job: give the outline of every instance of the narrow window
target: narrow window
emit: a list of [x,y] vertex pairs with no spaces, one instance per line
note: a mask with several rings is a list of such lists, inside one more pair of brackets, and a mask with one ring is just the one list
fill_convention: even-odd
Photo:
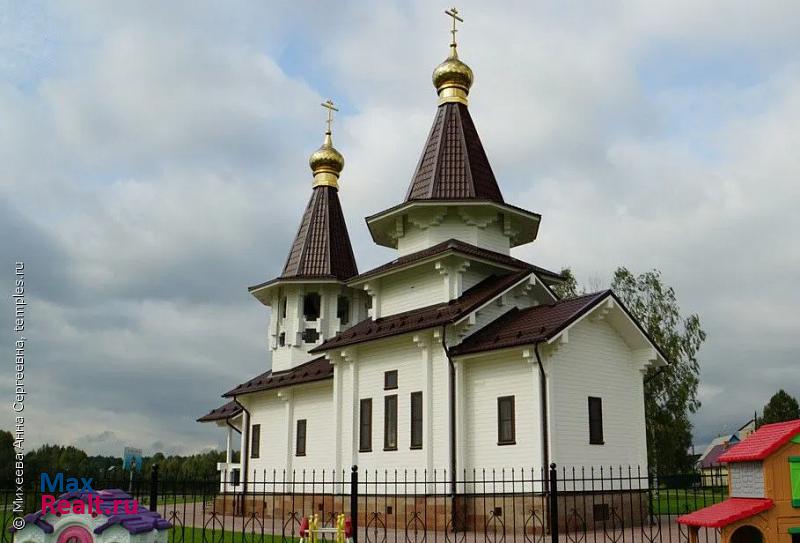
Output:
[[307,423],[306,419],[297,419],[296,438],[296,456],[306,456],[306,429]]
[[360,400],[360,415],[359,438],[359,448],[360,452],[368,452],[372,450],[372,399],[370,398]]
[[413,392],[411,395],[411,426],[410,447],[413,449],[421,449],[423,444],[423,417],[422,392]]
[[397,395],[385,396],[384,407],[384,450],[397,450]]
[[287,314],[287,299],[288,298],[284,297],[281,300],[281,318],[286,318]]
[[260,452],[260,424],[253,424],[251,427],[251,458],[259,458]]
[[792,506],[796,508],[800,508],[800,456],[789,456],[790,468],[791,491],[792,499]]
[[313,292],[305,295],[303,307],[305,321],[316,321],[320,315],[320,306],[321,308],[320,295],[317,293]]
[[603,429],[602,406],[602,399],[595,397],[588,397],[589,422],[590,444],[596,444],[600,445],[604,444]]
[[285,345],[286,336],[285,332],[281,332],[279,335],[279,337],[278,342],[280,347],[286,346]]
[[398,389],[398,370],[392,370],[385,372],[384,377],[384,389],[387,390]]
[[515,400],[514,396],[506,396],[504,397],[499,397],[497,401],[498,405],[498,445],[504,445],[515,444]]
[[342,325],[349,323],[350,309],[350,299],[346,296],[339,296],[337,299],[337,317]]

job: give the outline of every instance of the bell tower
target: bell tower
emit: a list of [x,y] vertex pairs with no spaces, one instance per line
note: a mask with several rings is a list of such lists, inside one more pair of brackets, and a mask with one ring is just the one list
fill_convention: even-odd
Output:
[[366,298],[363,293],[347,287],[344,282],[358,274],[356,263],[339,199],[339,179],[345,163],[342,154],[333,146],[332,133],[333,112],[338,110],[331,100],[321,104],[327,111],[327,126],[322,144],[308,159],[313,175],[312,192],[287,258],[281,275],[273,280],[249,288],[250,293],[272,310],[269,328],[269,344],[272,355],[272,372],[276,373],[293,368],[314,358],[308,351],[366,316]]
[[403,203],[367,218],[367,222],[374,241],[380,245],[394,248],[404,255],[428,248],[453,238],[477,247],[509,255],[511,248],[535,241],[541,215],[510,205],[505,202],[469,111],[469,93],[474,81],[473,70],[459,58],[455,24],[464,21],[455,8],[445,12],[452,19],[451,40],[448,57],[433,70],[432,81],[438,96],[438,105],[432,126]]

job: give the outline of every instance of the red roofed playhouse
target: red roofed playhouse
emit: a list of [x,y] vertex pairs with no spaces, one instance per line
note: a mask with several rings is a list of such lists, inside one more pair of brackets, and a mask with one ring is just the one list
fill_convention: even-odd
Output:
[[722,502],[678,518],[678,522],[690,527],[690,543],[697,543],[699,527],[721,529],[722,543],[800,543],[800,419],[787,422],[765,425],[720,456],[719,461],[729,463],[729,498]]

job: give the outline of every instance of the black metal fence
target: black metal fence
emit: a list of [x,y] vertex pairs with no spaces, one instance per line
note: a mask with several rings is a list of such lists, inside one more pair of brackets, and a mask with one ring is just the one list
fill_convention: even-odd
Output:
[[[688,530],[676,522],[678,516],[721,501],[727,497],[727,474],[723,466],[697,473],[657,478],[635,467],[553,468],[545,471],[520,469],[462,471],[454,480],[444,471],[367,470],[272,472],[250,472],[245,482],[239,475],[208,480],[159,479],[157,470],[147,477],[131,481],[123,479],[94,480],[93,489],[120,488],[127,491],[144,506],[156,511],[172,523],[169,543],[287,543],[299,540],[301,519],[316,515],[321,525],[332,528],[338,514],[343,513],[352,519],[355,543],[659,543],[688,541]],[[19,514],[13,512],[14,487],[1,491],[4,509],[2,542],[12,541],[11,520]],[[41,489],[32,489],[25,493],[24,512],[29,513],[41,508]],[[699,541],[719,542],[719,531],[711,529],[699,531]],[[333,542],[331,535],[321,537],[323,543]]]

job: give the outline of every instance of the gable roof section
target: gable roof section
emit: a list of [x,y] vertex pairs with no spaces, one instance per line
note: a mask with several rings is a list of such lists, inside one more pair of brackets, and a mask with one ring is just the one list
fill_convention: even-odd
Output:
[[503,198],[487,157],[468,109],[464,104],[450,102],[443,104],[438,107],[434,121],[406,196],[406,201],[434,199],[443,200],[480,199],[503,203]]
[[603,291],[565,300],[561,300],[552,304],[536,306],[523,309],[513,308],[477,332],[470,336],[457,346],[451,349],[452,354],[457,355],[491,350],[545,341],[587,311],[611,291]]
[[325,356],[317,358],[291,369],[274,373],[267,371],[225,393],[222,397],[232,397],[250,393],[319,381],[332,378],[334,370],[333,366]]
[[355,283],[399,269],[417,264],[431,258],[440,257],[447,253],[453,253],[475,258],[517,270],[523,270],[527,269],[535,271],[539,275],[558,280],[562,280],[561,274],[536,266],[510,256],[483,248],[455,239],[450,239],[417,252],[401,256],[390,262],[368,271],[350,279],[349,283]]
[[197,419],[197,422],[211,422],[228,419],[236,416],[242,412],[242,407],[234,401],[230,401],[222,406],[212,410],[205,415]]
[[701,468],[711,468],[721,464],[720,457],[728,448],[728,444],[719,444],[714,446],[699,460],[698,465]]
[[280,278],[306,277],[335,278],[343,281],[358,274],[357,267],[340,203],[337,188],[322,185],[314,188]]
[[745,519],[772,508],[774,503],[771,499],[755,498],[731,498],[724,501],[688,514],[678,517],[677,521],[681,524],[700,527],[720,528],[741,520]]
[[800,435],[800,418],[792,421],[763,425],[744,440],[732,447],[718,459],[722,462],[738,462],[763,460],[775,452],[797,435]]
[[554,339],[585,315],[597,307],[602,302],[611,297],[638,331],[655,350],[662,359],[668,363],[668,358],[614,294],[611,289],[559,301],[549,304],[522,309],[514,308],[483,328],[467,338],[460,344],[451,349],[452,355],[461,355],[550,341]]
[[311,350],[310,352],[315,353],[406,333],[453,323],[532,275],[530,270],[524,270],[510,274],[501,276],[491,275],[466,291],[458,299],[396,314],[374,320],[369,317]]

